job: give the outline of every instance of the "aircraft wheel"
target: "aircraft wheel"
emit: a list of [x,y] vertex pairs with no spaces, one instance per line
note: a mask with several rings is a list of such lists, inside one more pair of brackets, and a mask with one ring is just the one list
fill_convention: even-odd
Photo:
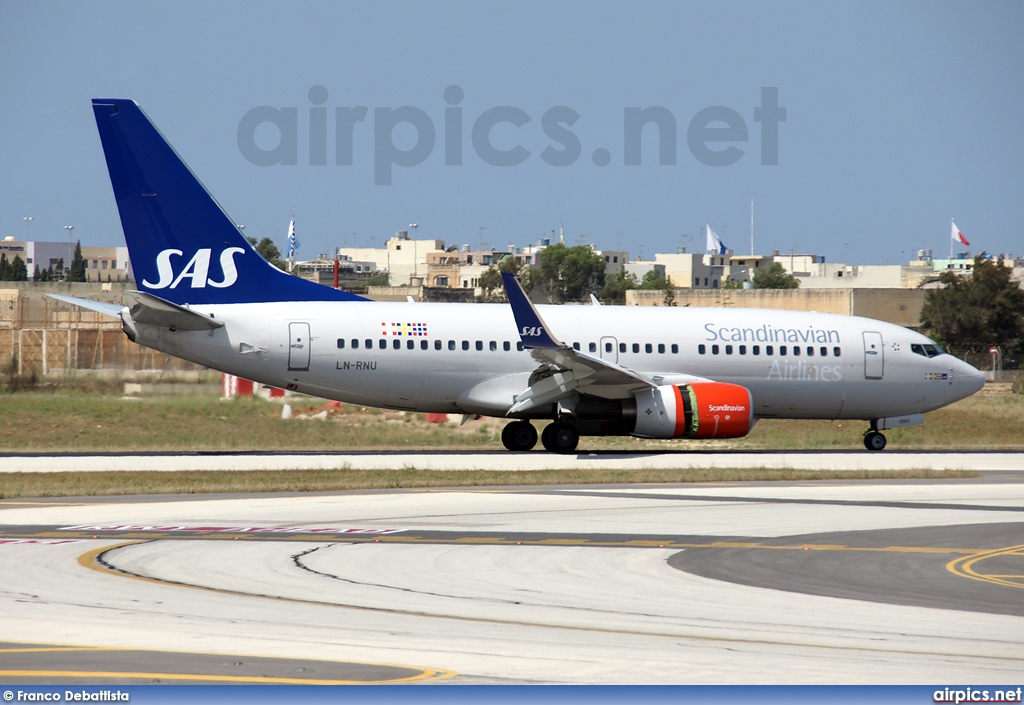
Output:
[[536,444],[538,437],[536,429],[527,421],[517,421],[507,424],[504,428],[501,435],[503,445],[510,451],[515,452],[523,452],[531,450]]
[[576,450],[579,440],[579,435],[574,426],[561,422],[554,422],[546,427],[542,434],[541,440],[544,448],[550,452],[564,454],[571,453]]
[[867,449],[871,451],[879,451],[885,449],[887,441],[885,437],[882,433],[875,431],[871,431],[864,435],[864,444]]

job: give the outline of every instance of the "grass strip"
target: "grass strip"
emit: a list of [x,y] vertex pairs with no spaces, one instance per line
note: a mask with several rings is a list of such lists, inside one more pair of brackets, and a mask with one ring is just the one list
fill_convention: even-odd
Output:
[[410,488],[511,487],[557,485],[650,484],[836,480],[945,479],[979,477],[978,473],[966,470],[940,471],[923,469],[872,471],[866,470],[842,471],[824,470],[741,468],[616,470],[442,471],[409,468],[398,470],[360,470],[356,469],[272,471],[191,471],[169,472],[147,471],[34,473],[0,473],[0,499],[121,495],[321,492]]

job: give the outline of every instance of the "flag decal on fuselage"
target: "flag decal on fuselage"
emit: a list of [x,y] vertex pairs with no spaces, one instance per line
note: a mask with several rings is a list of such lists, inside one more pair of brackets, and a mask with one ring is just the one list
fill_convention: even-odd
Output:
[[390,329],[387,322],[382,322],[382,336],[387,336],[390,330],[390,335],[395,336],[418,337],[426,337],[428,334],[427,324],[423,323],[390,323]]

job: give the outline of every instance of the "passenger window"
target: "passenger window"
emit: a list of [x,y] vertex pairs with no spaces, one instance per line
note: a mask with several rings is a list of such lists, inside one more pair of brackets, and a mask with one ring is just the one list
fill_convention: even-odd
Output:
[[610,353],[613,351],[613,344],[609,342],[605,344],[605,352]]
[[627,345],[624,343],[620,343],[619,346],[619,353],[623,353],[627,352]]
[[462,343],[462,350],[467,352],[470,348],[470,344],[468,340],[463,340]]
[[635,353],[639,353],[640,349],[640,347],[638,343],[634,343],[633,345],[632,343],[632,352]]
[[457,341],[451,340],[449,341],[448,342],[448,350],[452,351],[456,350],[456,342]]
[[420,340],[420,346],[421,350],[428,350],[429,346],[428,341],[424,340]]
[[760,353],[760,347],[759,345],[756,345],[752,346],[752,354],[757,357]]
[[337,345],[338,349],[344,349],[345,347],[345,340],[343,339],[338,339],[337,341]]
[[387,340],[385,338],[381,338],[379,341],[378,345],[379,349],[383,350],[386,349],[387,344]]
[[588,351],[592,353],[597,352],[597,344],[593,342],[592,342],[588,344]]
[[658,344],[658,350],[659,354],[664,354],[665,352],[665,345],[663,344]]
[[437,352],[438,351],[442,350],[442,341],[440,340],[435,340],[434,343],[434,348]]
[[516,343],[517,351],[524,351],[524,347],[523,343],[520,341]]
[[511,347],[510,342],[508,341],[503,341],[503,350],[507,352],[510,351]]
[[730,355],[733,353],[733,346],[731,345],[726,345],[725,348],[725,354]]
[[779,347],[779,353],[782,357],[787,355],[787,346],[783,345]]
[[580,343],[578,342],[574,342],[572,345],[573,349],[580,351]]
[[793,354],[794,356],[798,356],[801,354],[801,350],[800,346],[794,346],[793,349]]
[[711,349],[713,355],[718,355],[719,353],[719,347],[716,343],[714,346],[713,344]]
[[671,347],[671,353],[674,354],[678,354],[679,348],[678,349],[678,344],[672,344]]
[[400,349],[401,345],[401,340],[397,339],[393,339],[392,344],[393,349],[397,350]]
[[808,346],[807,349],[807,354],[810,358],[814,356],[814,349],[812,346]]
[[827,357],[828,351],[827,352],[827,347],[823,346],[821,346],[819,350],[820,356],[825,357]]
[[746,346],[744,345],[740,345],[739,348],[739,354],[741,355],[745,355],[746,353]]
[[489,344],[489,350],[492,351],[497,351],[497,345],[496,341],[490,341]]
[[652,344],[648,343],[646,344],[645,345],[645,352],[649,354],[653,352],[653,348]]
[[705,344],[699,344],[698,347],[698,353],[702,355],[706,354],[706,348]]
[[833,354],[836,358],[841,356],[841,348],[839,347],[834,347],[833,350]]

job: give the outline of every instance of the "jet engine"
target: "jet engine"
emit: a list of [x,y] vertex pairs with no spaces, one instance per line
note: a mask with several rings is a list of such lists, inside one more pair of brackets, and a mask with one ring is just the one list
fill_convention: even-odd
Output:
[[719,382],[696,382],[682,385],[663,385],[635,393],[636,413],[635,428],[630,435],[651,438],[734,438],[746,436],[756,421],[752,414],[752,398],[749,390],[742,386]]

